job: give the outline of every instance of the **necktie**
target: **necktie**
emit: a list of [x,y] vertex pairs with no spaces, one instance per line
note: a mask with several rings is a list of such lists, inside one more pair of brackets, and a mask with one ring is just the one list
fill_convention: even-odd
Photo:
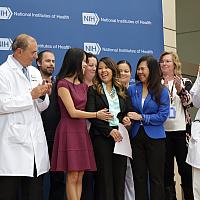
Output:
[[29,80],[29,76],[28,71],[26,67],[23,67],[22,70],[27,79]]

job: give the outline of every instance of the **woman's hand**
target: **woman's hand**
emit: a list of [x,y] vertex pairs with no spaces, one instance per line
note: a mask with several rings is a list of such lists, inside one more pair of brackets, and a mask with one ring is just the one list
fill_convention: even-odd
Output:
[[141,114],[139,114],[135,112],[128,112],[128,116],[130,119],[137,120],[142,120],[143,119]]
[[96,118],[97,118],[101,120],[108,121],[112,119],[113,119],[113,114],[107,111],[109,110],[107,108],[103,108],[105,109],[99,110],[96,114]]
[[181,82],[181,77],[180,77],[176,75],[175,77],[174,75],[174,82],[178,95],[180,93],[182,89]]
[[119,131],[117,129],[113,129],[110,133],[110,134],[113,138],[115,142],[119,142],[122,141],[123,138]]
[[130,126],[131,125],[131,121],[129,117],[127,116],[125,116],[122,121],[123,125],[126,126]]

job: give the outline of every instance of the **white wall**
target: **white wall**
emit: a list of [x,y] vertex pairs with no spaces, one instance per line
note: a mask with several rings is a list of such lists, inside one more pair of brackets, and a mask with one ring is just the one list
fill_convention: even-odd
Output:
[[164,0],[162,1],[163,5],[163,22],[164,40],[164,46],[165,50],[174,51],[176,51],[176,18],[175,5],[175,1],[173,0]]

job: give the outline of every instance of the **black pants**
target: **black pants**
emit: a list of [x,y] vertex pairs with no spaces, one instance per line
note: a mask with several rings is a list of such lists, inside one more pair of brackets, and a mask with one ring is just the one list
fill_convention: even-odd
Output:
[[96,136],[92,139],[95,156],[97,167],[97,171],[95,174],[94,196],[94,200],[124,200],[125,175],[126,171],[127,163],[127,157],[120,155],[114,154],[113,151],[115,143],[112,137],[107,137],[103,136],[99,135],[101,136]]
[[[51,172],[51,171],[49,172],[50,180],[49,196],[49,200],[64,200],[66,195],[65,194],[65,177],[64,172]],[[51,159],[53,147],[53,141],[47,141],[48,145],[49,156],[50,158]],[[45,190],[47,190],[47,185],[44,185]]]
[[9,176],[1,176],[0,179],[0,200],[17,200],[19,197],[20,195],[20,200],[42,200],[43,198],[43,177],[42,175],[38,177],[29,177]]
[[81,200],[94,200],[94,172],[87,172],[87,170],[84,174],[82,184],[82,189]]
[[165,172],[165,186],[167,187],[174,184],[174,156],[176,159],[178,167],[178,171],[181,177],[181,182],[183,187],[191,188],[192,190],[192,170],[190,165],[189,165],[185,162],[188,150],[186,143],[186,135],[185,131],[177,131],[173,132],[166,132],[166,137],[167,135],[166,142],[166,153]]
[[137,135],[131,141],[132,148],[133,154],[133,160],[132,165],[134,181],[135,191],[135,199],[138,200],[149,200],[147,199],[156,200],[164,200],[164,173],[165,151],[165,139],[153,139],[148,137],[145,132],[142,125],[139,130]]

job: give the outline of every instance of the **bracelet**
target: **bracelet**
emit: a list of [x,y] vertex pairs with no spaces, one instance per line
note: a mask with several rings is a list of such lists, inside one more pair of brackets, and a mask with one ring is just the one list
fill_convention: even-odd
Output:
[[96,113],[96,119],[97,117],[97,111]]

